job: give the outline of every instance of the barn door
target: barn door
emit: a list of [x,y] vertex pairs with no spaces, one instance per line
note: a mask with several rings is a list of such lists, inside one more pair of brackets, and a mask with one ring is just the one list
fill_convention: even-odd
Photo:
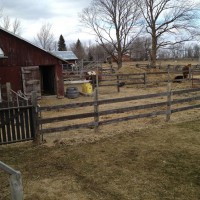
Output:
[[31,92],[34,91],[36,91],[38,97],[41,97],[41,90],[40,79],[40,75],[39,66],[33,66],[29,67],[21,67],[22,74],[23,88],[24,94],[28,96],[31,96]]

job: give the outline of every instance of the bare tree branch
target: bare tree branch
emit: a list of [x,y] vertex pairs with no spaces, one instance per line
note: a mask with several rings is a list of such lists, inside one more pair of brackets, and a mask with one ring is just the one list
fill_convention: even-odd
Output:
[[53,48],[54,50],[54,36],[51,32],[52,25],[48,23],[44,23],[41,28],[39,32],[38,34],[37,32],[37,37],[35,39],[36,45],[37,45],[46,50],[51,51]]
[[15,34],[20,35],[21,31],[21,23],[19,19],[18,21],[17,17],[13,22],[13,24],[11,19],[10,17],[3,14],[3,8],[0,8],[0,17],[1,21],[0,26],[1,27],[6,30],[9,31],[10,31]]
[[[129,49],[137,34],[141,29],[138,25],[139,20],[141,16],[141,13],[135,0],[129,1],[131,0],[93,0],[90,6],[84,9],[80,15],[81,23],[85,25],[85,26],[93,31],[97,37],[97,42],[102,46],[103,46],[106,51],[109,55],[114,56],[118,64],[119,69],[122,65],[122,56],[127,53]],[[113,48],[107,48],[111,46]]]
[[2,28],[6,29],[4,30],[9,30],[11,25],[10,18],[8,16],[4,16],[3,19]]
[[169,45],[181,43],[191,40],[197,33],[197,22],[200,18],[198,14],[199,5],[191,1],[179,0],[140,0],[138,4],[140,8],[144,18],[146,25],[146,30],[151,36],[152,43],[151,50],[151,65],[156,67],[156,58],[157,50],[162,47]]
[[13,26],[13,33],[19,35],[21,31],[21,22],[16,18],[13,23],[12,28]]

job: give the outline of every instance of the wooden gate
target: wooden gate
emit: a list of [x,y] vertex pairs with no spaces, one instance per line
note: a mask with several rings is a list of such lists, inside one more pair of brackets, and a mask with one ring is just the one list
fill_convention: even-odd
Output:
[[25,106],[8,108],[4,108],[0,109],[0,145],[3,144],[7,144],[17,142],[30,140],[34,139],[34,130],[33,115],[33,111],[34,107],[31,105],[27,106]]

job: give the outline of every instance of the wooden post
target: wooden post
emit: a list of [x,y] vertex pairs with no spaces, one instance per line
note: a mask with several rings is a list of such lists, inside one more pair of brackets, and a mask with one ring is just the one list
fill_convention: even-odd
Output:
[[10,181],[11,195],[11,200],[23,200],[23,188],[22,184],[21,173],[19,172],[16,173],[11,175],[10,177]]
[[33,90],[31,99],[32,101],[33,109],[32,113],[33,117],[33,123],[35,136],[34,137],[34,142],[36,142],[36,144],[40,144],[40,138],[39,127],[38,118],[38,114],[37,99],[37,94],[35,90],[34,92]]
[[99,131],[98,130],[99,122],[99,112],[98,97],[98,88],[95,88],[94,93],[94,120],[95,132]]
[[189,80],[191,80],[192,75],[192,71],[193,71],[191,67],[189,67]]
[[119,81],[119,75],[116,76],[117,80],[117,91],[120,92]]
[[171,87],[171,83],[168,83],[167,88],[167,103],[166,118],[167,123],[170,119],[171,113],[171,108],[172,94]]
[[11,196],[11,200],[23,200],[23,188],[21,174],[20,172],[15,170],[9,166],[4,163],[0,161],[0,169],[1,169],[10,175],[9,181],[10,181]]
[[11,86],[10,82],[6,82],[6,86],[7,100],[8,102],[12,102],[11,91]]
[[167,75],[168,77],[167,76],[168,80],[168,84],[170,81],[170,65],[168,65],[167,68]]
[[145,71],[144,76],[144,85],[146,89],[147,83],[147,73]]

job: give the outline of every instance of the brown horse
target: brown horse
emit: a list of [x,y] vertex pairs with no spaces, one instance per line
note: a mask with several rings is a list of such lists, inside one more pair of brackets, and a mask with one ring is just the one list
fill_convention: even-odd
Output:
[[189,72],[189,70],[191,66],[191,64],[189,64],[185,66],[182,68],[183,77],[184,79],[188,78]]

